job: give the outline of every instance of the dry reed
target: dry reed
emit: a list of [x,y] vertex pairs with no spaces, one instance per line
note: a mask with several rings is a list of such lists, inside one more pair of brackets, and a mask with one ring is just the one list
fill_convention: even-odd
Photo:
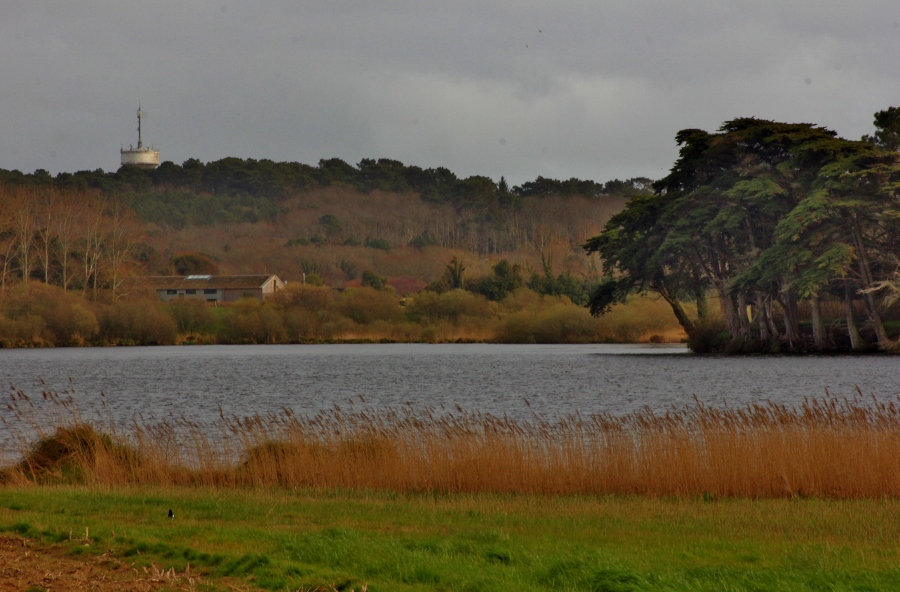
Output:
[[7,466],[0,475],[6,481],[37,482],[76,478],[94,485],[149,484],[225,487],[351,488],[419,492],[508,492],[542,494],[637,494],[657,496],[822,497],[847,498],[900,496],[900,406],[871,399],[812,399],[793,409],[769,401],[738,409],[716,409],[699,404],[658,414],[648,409],[623,416],[574,414],[550,421],[536,414],[524,422],[477,412],[402,409],[347,411],[337,408],[311,416],[298,416],[287,409],[268,415],[232,418],[221,413],[218,420],[204,425],[187,419],[150,423],[136,417],[126,429],[116,429],[111,421],[84,422],[70,397],[45,392],[39,407],[23,392],[14,390],[1,418],[19,451],[20,461]]

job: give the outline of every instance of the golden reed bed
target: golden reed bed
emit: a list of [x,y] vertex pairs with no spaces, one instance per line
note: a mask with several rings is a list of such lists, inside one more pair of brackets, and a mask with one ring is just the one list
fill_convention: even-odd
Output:
[[183,419],[154,423],[135,419],[127,429],[111,428],[111,422],[81,420],[71,397],[48,392],[34,402],[22,391],[13,391],[1,418],[19,449],[0,474],[7,483],[83,482],[94,485],[154,484],[223,487],[352,488],[416,492],[500,492],[540,494],[633,494],[657,496],[821,497],[844,498],[900,496],[900,409],[894,402],[826,397],[792,409],[770,402],[739,409],[714,409],[700,404],[659,414],[647,410],[622,416],[574,414],[551,422],[535,414],[526,422],[461,410],[332,410],[308,418],[289,412],[242,418],[223,416],[209,425]]

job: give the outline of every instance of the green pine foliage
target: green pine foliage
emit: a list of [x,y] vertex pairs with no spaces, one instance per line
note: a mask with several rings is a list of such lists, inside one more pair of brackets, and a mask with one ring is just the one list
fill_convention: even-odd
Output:
[[[424,169],[389,159],[362,159],[355,167],[337,158],[321,159],[316,167],[300,163],[228,157],[205,164],[196,159],[190,159],[179,165],[168,160],[152,171],[123,166],[117,172],[105,172],[101,169],[58,174],[54,177],[41,168],[30,174],[0,169],[0,183],[74,190],[98,189],[105,194],[119,196],[144,220],[166,227],[181,228],[191,225],[224,224],[273,220],[284,211],[285,199],[315,188],[342,187],[368,193],[376,192],[417,193],[423,201],[474,210],[515,207],[518,198],[578,195],[597,198],[647,193],[652,181],[645,178],[611,181],[605,184],[576,179],[558,181],[542,178],[510,189],[503,178],[497,183],[484,176],[460,178],[444,167]],[[326,214],[322,223],[326,233],[340,233],[340,222]]]
[[[667,301],[688,335],[717,333],[706,316],[706,294],[713,293],[720,303],[727,338],[719,341],[725,351],[756,351],[895,350],[898,345],[887,332],[884,315],[897,315],[888,305],[890,281],[900,270],[900,156],[884,143],[847,141],[829,130],[809,124],[790,124],[742,117],[725,123],[716,134],[691,129],[678,132],[679,157],[668,175],[654,184],[654,195],[636,197],[608,222],[602,233],[586,242],[585,249],[602,257],[606,278],[590,297],[590,310],[599,315],[632,292],[654,292]],[[822,303],[832,302],[846,311],[832,319],[827,332],[821,310]],[[699,315],[693,319],[684,310],[684,303],[694,301]],[[865,330],[857,327],[860,315],[865,317]]]

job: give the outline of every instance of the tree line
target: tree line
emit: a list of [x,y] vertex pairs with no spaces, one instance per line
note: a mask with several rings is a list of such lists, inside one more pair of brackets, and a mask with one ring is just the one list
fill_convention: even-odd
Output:
[[[693,348],[702,351],[803,351],[897,349],[885,318],[894,314],[900,258],[900,109],[892,108],[875,115],[876,134],[854,141],[839,138],[835,132],[812,124],[791,124],[744,117],[725,122],[715,134],[689,128],[676,134],[680,155],[667,176],[653,184],[653,194],[634,197],[624,210],[609,220],[602,233],[586,241],[585,250],[601,255],[605,279],[591,294],[591,312],[601,314],[632,292],[652,292],[665,299],[692,340]],[[707,294],[714,294],[720,304],[721,328],[707,305]],[[822,311],[824,306],[837,313],[827,320]],[[697,312],[690,315],[685,305],[691,301]]]
[[21,186],[51,186],[60,189],[88,190],[97,189],[107,195],[115,195],[132,207],[143,220],[176,226],[272,220],[284,209],[284,200],[304,192],[323,187],[342,187],[364,192],[416,193],[425,202],[450,205],[461,210],[515,209],[524,197],[581,196],[591,197],[620,196],[650,192],[651,179],[640,178],[602,183],[574,178],[562,181],[539,177],[534,181],[512,187],[502,178],[496,182],[485,176],[460,177],[444,167],[424,168],[385,158],[363,159],[354,166],[338,158],[321,159],[317,166],[294,162],[279,162],[230,157],[204,164],[196,159],[189,159],[180,165],[167,161],[150,170],[124,166],[115,172],[94,171],[62,172],[54,176],[42,168],[30,174],[0,169],[0,183]]

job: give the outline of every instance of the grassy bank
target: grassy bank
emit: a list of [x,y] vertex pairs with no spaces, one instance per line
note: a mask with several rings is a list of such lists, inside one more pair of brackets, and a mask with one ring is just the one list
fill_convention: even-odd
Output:
[[201,575],[207,583],[226,576],[271,590],[392,590],[548,591],[893,590],[900,588],[900,463],[895,455],[900,437],[900,411],[893,404],[829,399],[790,409],[771,404],[732,410],[695,407],[661,415],[645,412],[618,417],[576,415],[551,422],[534,415],[527,423],[457,410],[453,414],[411,410],[347,412],[337,409],[311,418],[285,414],[220,420],[207,426],[184,419],[152,424],[135,421],[128,430],[82,421],[69,398],[50,393],[32,399],[19,391],[0,415],[20,443],[20,456],[0,472],[0,530],[63,546],[74,554],[105,554],[141,566]]
[[[647,590],[892,590],[900,587],[900,500],[717,500],[634,497],[548,496],[480,494],[407,494],[329,490],[232,490],[193,488],[162,488],[0,487],[0,527],[48,541],[61,540],[75,553],[107,553],[143,565],[202,573],[208,582],[219,576],[239,577],[267,589],[360,589],[364,583],[370,591],[455,590],[489,591],[560,590],[630,591]],[[177,513],[173,522],[165,517],[169,507]]]

